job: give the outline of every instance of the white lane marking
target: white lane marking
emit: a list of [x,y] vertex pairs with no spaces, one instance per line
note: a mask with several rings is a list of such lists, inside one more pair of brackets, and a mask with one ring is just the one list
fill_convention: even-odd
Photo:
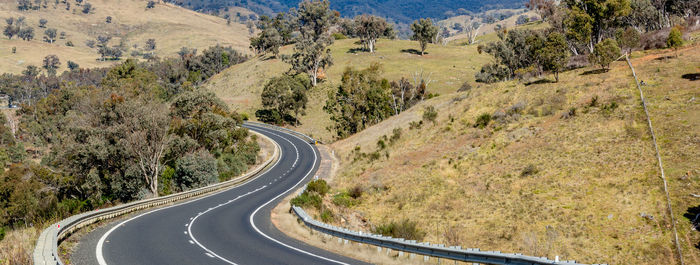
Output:
[[196,220],[202,215],[210,211],[233,202],[248,195],[261,190],[268,186],[263,186],[253,191],[248,193],[247,193],[225,203],[215,207],[209,209],[193,218],[189,224],[188,229],[191,240],[198,246],[207,252],[208,255],[211,255],[212,258],[215,257],[229,264],[234,265],[238,265],[231,261],[226,259],[212,251],[207,248],[198,241],[194,236],[191,230],[191,228]]
[[[249,219],[250,223],[257,233],[265,237],[270,240],[288,248],[296,251],[302,253],[321,259],[331,262],[339,264],[348,264],[346,263],[328,258],[315,254],[302,250],[286,244],[275,239],[265,234],[260,230],[257,227],[254,222],[254,217],[259,210],[271,203],[280,197],[286,194],[294,189],[301,183],[310,175],[314,168],[313,165],[312,167],[303,178],[299,180],[296,184],[289,189],[270,200],[256,209],[251,215]],[[316,164],[317,157],[316,152],[311,145],[307,143],[301,139],[293,135],[289,134],[289,135],[298,139],[306,143],[312,150],[314,154],[314,161],[312,165]],[[299,158],[297,146],[290,141],[285,138],[282,138],[294,146],[297,154],[297,158],[294,163],[295,166]]]
[[[225,192],[241,187],[257,179],[257,177],[252,179],[247,180],[239,185],[234,187],[216,192],[210,195],[198,198],[192,200],[177,204],[157,209],[141,214],[129,219],[124,221],[117,225],[113,227],[109,230],[101,237],[96,246],[96,256],[99,265],[107,265],[103,255],[103,246],[105,242],[107,237],[115,230],[119,227],[124,226],[128,222],[148,214],[159,211],[167,209],[174,207],[185,205]],[[276,166],[277,166],[282,159],[283,155],[280,151],[280,157],[272,166],[268,168],[262,173],[257,176],[265,175],[267,173]],[[200,211],[199,215],[203,214]],[[193,219],[192,217],[189,219]]]
[[191,244],[193,244],[195,243],[191,240],[189,240],[190,245]]
[[211,258],[214,258],[214,256],[210,253],[204,253]]

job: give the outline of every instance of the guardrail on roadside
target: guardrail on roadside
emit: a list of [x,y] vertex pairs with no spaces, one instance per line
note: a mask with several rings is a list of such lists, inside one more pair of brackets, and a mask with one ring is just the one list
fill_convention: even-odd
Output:
[[[547,257],[536,257],[523,255],[519,253],[515,253],[511,254],[498,251],[482,251],[478,248],[474,249],[469,248],[463,249],[459,246],[451,246],[447,247],[441,244],[432,244],[425,242],[418,242],[414,240],[407,240],[400,238],[395,238],[379,235],[354,231],[330,225],[316,220],[311,217],[300,207],[296,206],[292,206],[292,210],[304,224],[310,228],[319,232],[343,239],[390,249],[398,251],[459,261],[481,263],[486,264],[519,265],[580,265],[573,260],[569,261],[549,260]],[[275,129],[279,128],[292,133],[303,136],[312,142],[316,142],[313,138],[293,131],[275,126],[253,122],[247,122],[253,125]],[[306,186],[300,190],[300,195],[306,188]]]
[[463,249],[458,246],[453,246],[447,247],[441,244],[437,245],[413,240],[407,240],[400,238],[395,238],[379,235],[354,231],[334,226],[315,220],[310,216],[301,208],[297,206],[292,206],[292,210],[302,221],[308,227],[319,232],[343,239],[365,244],[391,249],[398,251],[459,261],[481,263],[485,264],[520,265],[579,265],[574,261],[560,261],[550,260],[545,257],[538,257],[528,256],[517,253],[513,254],[503,253],[499,251],[482,251],[479,249]]
[[322,142],[307,135],[296,131],[281,127],[253,121],[247,121],[243,123],[245,124],[272,129],[274,130],[283,131],[297,136],[313,144],[318,143],[322,144]]
[[171,203],[215,192],[243,183],[262,172],[280,158],[280,147],[271,139],[261,134],[257,134],[274,144],[275,148],[272,156],[262,164],[244,175],[230,180],[205,187],[166,196],[137,201],[105,209],[101,209],[72,216],[58,222],[43,230],[36,244],[33,255],[34,265],[63,265],[63,263],[58,255],[58,244],[69,235],[78,229],[97,222],[141,210]]

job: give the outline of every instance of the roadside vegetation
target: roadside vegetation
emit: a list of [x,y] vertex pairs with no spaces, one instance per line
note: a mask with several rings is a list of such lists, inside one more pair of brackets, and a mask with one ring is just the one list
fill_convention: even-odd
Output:
[[[234,112],[212,93],[200,87],[208,78],[232,65],[245,61],[246,57],[233,49],[216,46],[207,49],[200,55],[185,53],[180,57],[143,63],[127,60],[111,68],[73,70],[57,75],[52,70],[29,66],[22,75],[5,74],[0,78],[3,93],[8,99],[6,104],[19,107],[5,110],[0,128],[0,163],[5,170],[0,176],[0,234],[9,236],[3,243],[2,262],[22,264],[31,259],[32,241],[45,224],[79,213],[135,200],[160,196],[205,186],[240,175],[256,162],[259,149],[256,138],[240,127],[244,117]],[[14,246],[5,249],[5,242]]]

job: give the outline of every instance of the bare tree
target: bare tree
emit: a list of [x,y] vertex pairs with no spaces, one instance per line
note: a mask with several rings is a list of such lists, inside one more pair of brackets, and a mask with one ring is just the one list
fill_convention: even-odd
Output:
[[166,104],[155,104],[135,101],[127,107],[127,117],[125,121],[128,132],[128,136],[124,139],[126,148],[131,152],[150,190],[156,198],[158,195],[158,178],[162,172],[164,155],[172,139],[172,135],[168,133],[170,120],[168,116],[168,110]]
[[476,37],[478,36],[478,32],[481,27],[480,23],[475,21],[473,22],[467,21],[465,24],[465,31],[467,34],[468,40],[468,44],[474,44],[476,41]]

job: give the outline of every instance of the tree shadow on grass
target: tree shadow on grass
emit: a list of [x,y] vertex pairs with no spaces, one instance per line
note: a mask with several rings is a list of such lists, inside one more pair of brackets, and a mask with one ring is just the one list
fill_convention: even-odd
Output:
[[524,85],[527,86],[538,84],[555,83],[556,83],[555,81],[545,78],[540,79],[535,81],[525,83]]
[[264,55],[262,59],[260,60],[265,61],[266,61],[274,59],[277,59],[277,56],[273,55],[272,55],[265,57]]
[[695,81],[700,80],[700,73],[691,73],[689,74],[685,74],[681,76],[682,78],[687,79],[691,81]]
[[[419,50],[413,49],[402,49],[401,52],[404,53],[408,53],[412,54],[421,55],[421,52]],[[430,53],[426,52],[425,52],[426,55]]]
[[363,52],[365,52],[365,49],[360,47],[361,48],[352,48],[347,51],[347,53],[355,54]]
[[670,59],[677,58],[674,56],[663,56],[656,58],[653,60],[661,61],[665,61]]
[[[691,222],[691,223],[696,230],[700,229],[700,204],[699,206],[691,207],[688,208],[687,212],[683,214],[684,217]],[[698,243],[694,245],[697,249],[700,249],[700,242],[698,242]]]
[[584,75],[598,74],[605,73],[609,71],[609,69],[596,69],[594,70],[586,71],[580,74],[581,75],[583,76]]

